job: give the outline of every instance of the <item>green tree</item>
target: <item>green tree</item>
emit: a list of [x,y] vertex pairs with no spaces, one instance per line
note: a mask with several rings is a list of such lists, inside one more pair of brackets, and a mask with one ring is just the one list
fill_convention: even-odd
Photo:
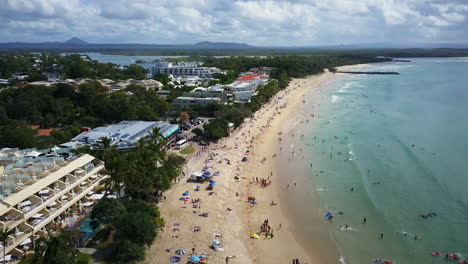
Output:
[[208,139],[211,140],[215,141],[227,135],[228,123],[226,120],[222,119],[215,119],[213,120],[212,120],[208,123],[204,125],[204,130]]
[[90,216],[91,220],[91,224],[93,228],[97,228],[100,224],[109,225],[113,228],[116,228],[116,226],[119,222],[119,218],[126,213],[126,209],[122,203],[118,200],[104,197],[104,198],[100,199],[98,203],[94,207],[92,211]]
[[153,80],[154,79],[160,82],[164,85],[167,85],[170,81],[169,76],[165,74],[161,73],[157,73],[153,76]]
[[56,236],[49,235],[47,238],[40,238],[36,241],[35,246],[35,252],[31,259],[31,263],[38,264],[76,264],[76,257],[78,253],[74,245],[74,242],[71,233],[62,231]]
[[134,263],[139,261],[143,261],[145,257],[144,246],[140,244],[127,240],[120,240],[116,245],[115,260],[119,263]]
[[125,240],[130,241],[137,244],[142,244],[151,245],[154,240],[156,236],[156,227],[154,219],[150,215],[146,213],[136,212],[138,213],[129,213],[124,215],[120,217],[116,225],[116,229],[115,238],[119,240]]
[[197,127],[193,129],[192,130],[192,134],[193,132],[196,136],[197,137],[202,137],[204,135],[204,131],[201,129]]
[[[3,252],[3,256],[7,255],[6,254],[6,246],[8,238],[11,232],[10,232],[6,230],[2,229],[1,231],[0,229],[0,241],[2,244]],[[0,260],[2,259],[1,257]]]

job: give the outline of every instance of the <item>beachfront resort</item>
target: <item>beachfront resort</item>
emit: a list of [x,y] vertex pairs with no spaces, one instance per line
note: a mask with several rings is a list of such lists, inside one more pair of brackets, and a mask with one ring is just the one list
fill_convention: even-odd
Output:
[[35,241],[40,237],[46,237],[52,235],[62,229],[79,229],[79,235],[76,239],[78,245],[83,245],[92,234],[92,230],[83,230],[76,224],[83,223],[85,213],[89,213],[93,204],[105,195],[101,193],[103,181],[108,177],[104,170],[104,163],[88,154],[63,157],[54,150],[44,150],[28,149],[24,150],[12,149],[1,149],[0,154],[0,179],[1,183],[0,194],[0,228],[9,233],[4,245],[0,245],[0,252],[5,252],[4,263],[21,259],[33,250]]

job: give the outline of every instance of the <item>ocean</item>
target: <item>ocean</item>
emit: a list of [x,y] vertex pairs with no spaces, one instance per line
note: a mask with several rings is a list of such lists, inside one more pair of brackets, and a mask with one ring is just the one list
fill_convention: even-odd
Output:
[[[371,65],[365,70],[386,71],[397,71],[401,75],[349,75],[309,92],[294,129],[285,136],[293,139],[281,144],[283,164],[280,170],[286,179],[282,183],[297,184],[297,191],[288,195],[292,213],[300,227],[302,237],[314,237],[318,254],[331,255],[323,250],[331,243],[337,250],[336,262],[352,264],[372,263],[377,259],[403,264],[444,262],[446,253],[468,260],[468,117],[468,58],[431,58]],[[330,221],[324,217],[328,211],[334,216]]]

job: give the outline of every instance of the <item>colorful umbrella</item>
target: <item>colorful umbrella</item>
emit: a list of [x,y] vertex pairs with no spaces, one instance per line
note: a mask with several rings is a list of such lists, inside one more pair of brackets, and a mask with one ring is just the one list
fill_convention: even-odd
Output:
[[175,250],[175,254],[179,255],[183,255],[187,253],[186,249],[182,248],[178,248],[180,249]]

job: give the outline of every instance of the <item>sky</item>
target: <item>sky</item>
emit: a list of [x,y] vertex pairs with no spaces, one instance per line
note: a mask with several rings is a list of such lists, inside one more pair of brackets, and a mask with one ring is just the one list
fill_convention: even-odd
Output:
[[263,46],[307,46],[376,43],[468,43],[468,0],[130,0],[0,0],[0,42],[31,42],[64,41],[72,37],[78,37],[90,43],[136,43],[159,44],[188,44],[204,41],[235,42]]

